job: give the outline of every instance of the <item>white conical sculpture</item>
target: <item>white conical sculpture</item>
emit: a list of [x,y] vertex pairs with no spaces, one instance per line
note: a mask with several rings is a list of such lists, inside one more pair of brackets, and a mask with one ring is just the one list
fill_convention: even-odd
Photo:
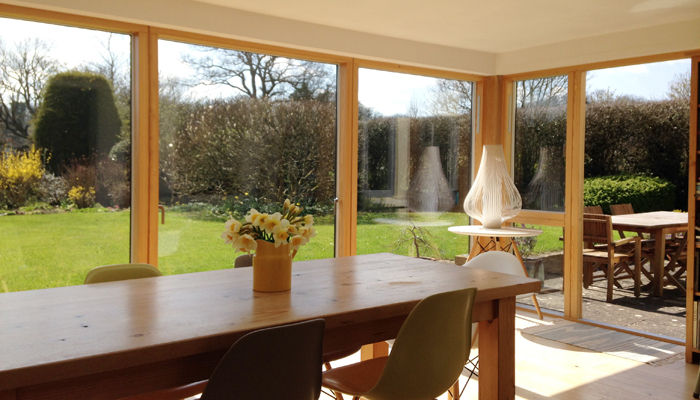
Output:
[[494,229],[499,229],[504,221],[517,215],[522,207],[522,199],[507,169],[502,145],[484,145],[481,161],[477,175],[464,201],[464,211],[471,217],[480,221],[485,228]]

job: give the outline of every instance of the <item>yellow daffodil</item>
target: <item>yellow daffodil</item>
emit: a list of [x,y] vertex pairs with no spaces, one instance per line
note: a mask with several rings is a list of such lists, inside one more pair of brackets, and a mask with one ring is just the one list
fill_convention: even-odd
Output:
[[264,222],[262,222],[260,226],[268,233],[274,233],[276,229],[281,223],[281,213],[276,213],[269,215],[265,218]]
[[307,239],[300,235],[295,235],[297,236],[292,236],[289,242],[292,251],[299,249],[298,248],[303,245],[307,243]]
[[248,234],[244,234],[239,237],[235,244],[239,251],[244,252],[250,252],[256,250],[257,246],[257,242],[255,240],[252,236]]
[[226,244],[235,244],[239,237],[238,233],[231,232],[227,230],[228,231],[223,232],[221,236],[225,241]]
[[261,215],[256,209],[251,209],[245,217],[246,222],[250,223],[254,226],[259,226],[255,224],[257,223],[256,222]]
[[227,232],[237,233],[239,232],[242,225],[239,221],[233,218],[232,218],[225,222],[225,228]]
[[304,216],[304,224],[308,226],[313,224],[314,223],[314,219],[312,215],[309,214]]
[[283,244],[287,242],[289,235],[287,231],[285,230],[280,230],[282,229],[278,230],[273,234],[274,242],[275,247],[278,247]]
[[306,239],[308,240],[316,235],[316,230],[312,227],[306,227],[306,226],[299,229],[300,234]]

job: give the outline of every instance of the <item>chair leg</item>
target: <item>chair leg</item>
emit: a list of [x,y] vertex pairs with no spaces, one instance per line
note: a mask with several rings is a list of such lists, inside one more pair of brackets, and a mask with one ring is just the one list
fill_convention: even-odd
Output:
[[612,302],[613,298],[613,287],[615,282],[614,277],[614,265],[611,261],[607,266],[606,274],[607,276],[607,285],[606,302]]
[[540,320],[543,320],[543,315],[541,311],[540,306],[537,299],[536,295],[533,292],[532,297],[533,303],[536,309],[537,314]]

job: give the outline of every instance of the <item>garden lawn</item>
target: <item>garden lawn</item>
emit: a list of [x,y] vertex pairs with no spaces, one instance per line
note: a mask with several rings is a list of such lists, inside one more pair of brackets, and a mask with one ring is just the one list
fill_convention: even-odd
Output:
[[[82,284],[87,271],[94,266],[129,262],[130,211],[108,211],[104,209],[90,209],[56,214],[0,216],[0,291],[16,291]],[[223,220],[205,216],[200,212],[167,210],[165,225],[159,225],[159,267],[164,274],[175,274],[231,267],[238,254],[220,238],[224,226]],[[409,232],[405,214],[391,213],[360,213],[358,217],[357,238],[357,254],[385,252],[415,256],[413,237]],[[454,255],[468,253],[468,237],[456,235],[447,231],[447,226],[467,224],[464,213],[445,213],[441,214],[421,213],[411,215],[417,237],[428,239],[440,252],[432,251],[425,246],[420,249],[422,256],[454,259]],[[316,218],[317,236],[299,250],[295,260],[302,260],[333,257],[334,251],[334,224],[329,217]],[[558,239],[561,235],[561,227],[540,227],[545,232],[538,237],[535,252],[561,250],[562,244]]]

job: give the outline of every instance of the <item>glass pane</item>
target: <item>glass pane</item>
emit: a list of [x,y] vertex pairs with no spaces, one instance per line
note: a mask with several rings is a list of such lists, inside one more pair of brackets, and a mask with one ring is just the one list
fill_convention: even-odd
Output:
[[557,76],[515,82],[516,98],[514,159],[514,181],[522,196],[524,209],[548,211],[564,211],[565,165],[565,149],[566,133],[568,76]]
[[[640,237],[642,257],[640,264],[641,294],[635,297],[633,272],[636,266],[633,258],[622,256],[615,270],[615,281],[609,296],[607,279],[602,274],[603,267],[584,261],[583,314],[585,318],[684,340],[685,336],[685,286],[686,274],[685,235],[686,225],[670,227],[665,234],[653,233],[654,222],[670,223],[677,217],[687,222],[687,214],[676,214],[687,210],[690,79],[691,60],[686,59],[590,71],[587,75],[584,189],[584,204],[588,207],[598,207],[600,212],[611,215],[615,253],[626,254],[634,249],[634,243],[622,244],[619,239]],[[643,223],[638,226],[618,229],[620,221],[616,214],[624,214]],[[658,279],[653,255],[659,254],[661,241],[665,242],[662,265],[656,264],[666,277]],[[597,241],[584,246],[606,246]],[[662,294],[653,289],[658,281]],[[584,231],[592,229],[584,220]],[[602,258],[600,263],[607,266],[607,258]],[[629,268],[625,270],[623,262],[629,262]]]
[[131,37],[126,35],[17,20],[0,18],[0,147],[4,148],[0,155],[0,291],[14,291],[81,284],[88,270],[98,265],[129,262],[131,143]]
[[357,250],[358,254],[385,252],[450,260],[468,251],[468,238],[447,232],[447,226],[467,224],[467,219],[461,205],[470,187],[471,170],[472,110],[472,82],[449,80],[367,69],[359,69],[359,160]]
[[252,207],[261,212],[281,211],[282,204],[287,197],[314,216],[317,236],[299,250],[294,260],[334,257],[334,214],[336,151],[336,66],[294,59],[160,40],[159,45],[160,73],[160,200],[166,211],[165,223],[159,227],[159,266],[165,274],[179,273],[231,267],[238,253],[220,237],[226,220],[231,215],[241,220]]

